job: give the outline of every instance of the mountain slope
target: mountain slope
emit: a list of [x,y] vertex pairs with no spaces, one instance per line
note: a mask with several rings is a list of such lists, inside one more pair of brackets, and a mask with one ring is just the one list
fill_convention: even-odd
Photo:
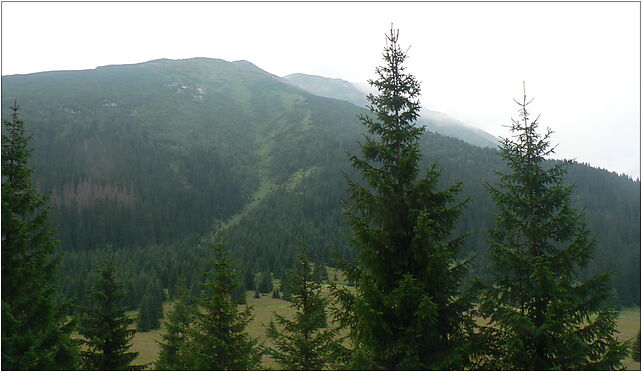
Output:
[[480,147],[496,148],[499,142],[497,138],[490,134],[480,129],[471,127],[440,112],[424,109],[420,121],[426,125],[428,130],[447,136],[456,138]]
[[[124,253],[123,269],[131,282],[131,307],[148,283],[159,282],[162,287],[171,289],[181,277],[196,283],[199,274],[197,268],[204,253],[193,245],[199,236],[221,228],[241,270],[245,285],[251,287],[255,271],[272,271],[278,278],[293,262],[295,249],[302,235],[311,246],[316,261],[331,263],[334,248],[339,256],[352,257],[340,201],[348,198],[343,172],[357,180],[345,152],[357,152],[360,135],[364,130],[355,116],[366,111],[346,101],[318,96],[296,87],[246,61],[235,62],[198,58],[185,60],[158,60],[134,65],[108,66],[93,70],[52,72],[1,77],[3,117],[15,98],[24,109],[22,116],[33,138],[35,175],[40,190],[53,190],[53,214],[62,246],[68,253],[63,264],[63,284],[68,293],[83,294],[85,275],[108,243]],[[639,303],[639,280],[640,183],[597,169],[577,164],[569,168],[568,182],[576,184],[575,204],[586,211],[588,225],[600,242],[592,272],[613,268],[621,303]],[[484,182],[495,183],[495,170],[504,168],[496,150],[472,146],[460,140],[427,132],[422,143],[424,169],[436,161],[442,170],[442,187],[463,181],[462,199],[471,197],[457,231],[470,231],[463,254],[475,256],[475,273],[482,275],[486,261],[486,229],[491,226],[495,208],[485,189]]]
[[361,107],[365,107],[368,102],[365,97],[366,95],[363,91],[359,89],[353,84],[345,80],[329,78],[319,76],[300,73],[295,73],[284,77],[286,80],[294,85],[319,96],[338,99],[347,101]]
[[[193,59],[181,61],[160,60],[134,65],[101,67],[95,70],[58,72],[3,77],[3,108],[15,99],[24,107],[23,116],[32,129],[34,146],[38,149],[33,158],[40,186],[46,190],[52,190],[63,220],[77,220],[75,228],[60,226],[65,244],[75,250],[112,243],[121,245],[171,242],[187,232],[201,234],[210,230],[217,221],[227,219],[240,211],[251,197],[271,183],[283,182],[307,160],[305,154],[282,160],[291,138],[306,138],[341,124],[341,119],[315,126],[309,123],[317,121],[305,100],[321,99],[283,83],[277,78],[246,62],[231,63],[219,60]],[[116,214],[124,218],[123,231],[100,221],[103,213],[110,219]],[[348,120],[352,120],[355,110],[346,103],[334,109],[352,110]]]
[[[352,103],[360,107],[366,107],[367,103],[366,97],[367,91],[353,83],[340,79],[335,79],[312,75],[298,73],[285,76],[286,80],[296,86],[320,96],[344,100]],[[477,146],[483,147],[496,148],[499,139],[480,129],[471,127],[442,113],[426,109],[423,109],[419,123],[426,126],[429,131],[456,138]]]

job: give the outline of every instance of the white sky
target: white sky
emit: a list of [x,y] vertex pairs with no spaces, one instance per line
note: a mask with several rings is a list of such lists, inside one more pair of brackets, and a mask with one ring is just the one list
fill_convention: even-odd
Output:
[[400,29],[401,46],[411,45],[407,67],[422,83],[424,107],[443,112],[497,136],[508,135],[505,127],[517,113],[512,98],[521,96],[522,80],[526,81],[528,94],[536,97],[530,109],[533,114],[541,113],[540,126],[554,129],[553,142],[559,144],[556,157],[569,158],[640,178],[640,3],[634,3],[220,3],[13,3],[2,2],[2,75],[54,70],[86,69],[109,64],[136,63],[161,58],[213,57],[231,61],[245,59],[278,76],[299,72],[360,82],[374,77],[374,67],[380,65],[385,32],[389,30],[391,21]]

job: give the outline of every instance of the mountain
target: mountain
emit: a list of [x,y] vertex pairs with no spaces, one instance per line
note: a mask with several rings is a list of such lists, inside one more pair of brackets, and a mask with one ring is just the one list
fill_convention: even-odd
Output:
[[[316,95],[348,101],[360,107],[366,107],[367,103],[365,96],[372,92],[372,88],[364,84],[358,84],[339,79],[328,78],[319,76],[298,73],[285,76],[286,80],[296,86]],[[496,148],[499,142],[497,138],[486,132],[480,129],[469,126],[462,122],[452,118],[445,114],[427,109],[423,109],[418,123],[426,126],[429,131],[460,139],[468,143],[481,147]]]
[[[197,58],[182,60],[157,60],[139,64],[106,66],[91,70],[50,72],[2,77],[2,116],[6,119],[8,108],[16,99],[22,108],[22,117],[32,137],[34,174],[39,190],[52,190],[52,216],[65,256],[61,268],[62,288],[81,302],[86,291],[86,277],[108,245],[119,251],[121,276],[129,282],[128,305],[136,308],[145,289],[152,285],[171,290],[181,278],[196,284],[200,274],[198,269],[206,254],[198,244],[199,236],[220,230],[239,267],[245,287],[251,287],[257,271],[272,272],[278,278],[294,263],[295,248],[302,237],[310,245],[315,261],[331,264],[334,256],[352,257],[340,201],[348,198],[343,172],[352,179],[358,178],[348,161],[346,152],[359,152],[358,142],[364,130],[356,116],[368,112],[348,101],[314,95],[245,61],[229,62],[216,59]],[[611,269],[621,304],[640,304],[640,182],[581,164],[570,165],[567,180],[576,185],[573,202],[585,212],[588,226],[599,241],[594,263],[584,274]],[[474,275],[484,276],[487,259],[486,231],[493,223],[495,208],[483,184],[496,182],[495,171],[505,169],[496,149],[473,146],[463,141],[427,131],[422,141],[423,167],[428,168],[434,161],[442,171],[441,187],[463,182],[462,200],[470,197],[456,233],[470,232],[462,255],[475,257]]]
[[361,107],[365,107],[367,103],[366,94],[352,83],[341,79],[328,78],[319,76],[300,73],[295,73],[284,77],[287,81],[309,92],[319,96],[337,99],[347,101]]
[[478,128],[474,128],[443,113],[426,109],[423,109],[420,121],[426,124],[428,130],[447,136],[457,138],[474,145],[481,147],[496,148],[499,142],[498,138]]

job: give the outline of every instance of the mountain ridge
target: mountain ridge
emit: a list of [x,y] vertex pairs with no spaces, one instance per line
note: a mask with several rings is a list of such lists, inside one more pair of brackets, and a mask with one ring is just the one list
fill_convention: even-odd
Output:
[[[300,73],[286,75],[284,78],[293,84],[316,95],[348,101],[360,107],[365,107],[368,103],[366,96],[370,91],[362,86],[342,79],[325,77]],[[444,135],[463,140],[468,143],[482,147],[495,148],[498,144],[499,140],[490,134],[478,128],[471,126],[452,118],[446,114],[424,108],[421,111],[421,116],[418,120],[418,124],[426,126],[428,130]]]

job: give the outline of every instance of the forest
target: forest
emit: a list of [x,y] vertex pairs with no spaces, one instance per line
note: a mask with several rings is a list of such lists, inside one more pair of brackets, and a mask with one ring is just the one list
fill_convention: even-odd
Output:
[[[550,135],[529,112],[526,86],[518,103],[509,138],[502,138],[497,147],[481,146],[431,131],[420,116],[420,85],[404,66],[407,55],[398,44],[398,31],[390,30],[382,59],[365,108],[342,99],[340,91],[323,98],[244,61],[230,62],[203,58],[152,61],[140,64],[2,77],[2,364],[4,369],[69,370],[240,370],[265,369],[265,355],[283,370],[357,369],[482,370],[618,369],[629,355],[639,360],[639,341],[616,338],[618,308],[640,305],[640,181],[568,160],[556,160]],[[253,316],[246,296],[264,293],[289,301],[292,317],[276,314],[266,330],[269,346],[248,335],[246,329]],[[135,333],[162,329],[159,359],[153,364],[136,364],[131,344]],[[329,278],[326,266],[341,274],[342,280]],[[171,304],[171,311],[161,324],[164,304]]]

